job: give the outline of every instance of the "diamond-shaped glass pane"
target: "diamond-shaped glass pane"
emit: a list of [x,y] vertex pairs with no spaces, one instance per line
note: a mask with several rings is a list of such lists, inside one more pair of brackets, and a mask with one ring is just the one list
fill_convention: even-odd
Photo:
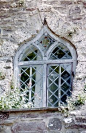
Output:
[[64,83],[61,87],[62,91],[63,89],[65,93],[69,88],[70,87],[66,84],[68,83]]
[[63,79],[67,79],[70,75],[67,71],[64,71],[61,76]]
[[38,60],[42,60],[42,56],[40,52],[35,46],[31,45],[27,48],[27,50],[24,54],[24,55],[21,60],[26,61],[31,61]]
[[48,100],[52,105],[57,101],[57,99],[53,94]]
[[49,87],[49,89],[53,92],[58,89],[58,88],[57,84],[52,83]]
[[34,107],[41,107],[43,106],[42,103],[43,105],[42,101],[43,103],[42,97],[43,99],[43,67],[42,65],[38,65],[34,66],[36,65],[31,66],[33,65],[30,66],[26,68],[22,67],[24,68],[21,68],[20,84],[20,89],[22,94],[24,94],[25,100],[25,102],[29,102],[33,104]]
[[61,44],[57,46],[52,52],[50,56],[50,59],[54,60],[57,59],[71,59],[72,57],[70,52],[66,46],[62,44]]

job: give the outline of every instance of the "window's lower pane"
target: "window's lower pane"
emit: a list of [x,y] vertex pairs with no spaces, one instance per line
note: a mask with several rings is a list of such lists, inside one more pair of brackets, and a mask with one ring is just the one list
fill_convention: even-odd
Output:
[[36,108],[38,107],[42,107],[43,105],[43,66],[41,65],[31,65],[28,67],[22,67],[20,70],[21,75],[20,80],[20,88],[21,92],[23,95],[25,99],[25,102],[28,103],[32,104],[32,106]]
[[55,107],[59,106],[64,103],[66,104],[66,100],[68,96],[69,97],[71,94],[71,63],[67,64],[62,64],[52,65],[48,65],[48,76],[47,91],[47,106],[50,107]]

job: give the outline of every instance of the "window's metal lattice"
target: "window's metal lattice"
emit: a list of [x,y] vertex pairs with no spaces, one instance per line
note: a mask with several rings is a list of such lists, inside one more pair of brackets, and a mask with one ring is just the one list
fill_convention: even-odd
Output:
[[27,48],[29,49],[25,51],[27,52],[25,52],[23,57],[22,58],[23,61],[29,61],[42,60],[42,57],[40,52],[35,46],[31,45]]
[[43,105],[42,101],[43,97],[42,99],[43,89],[43,73],[42,69],[43,71],[43,66],[41,65],[36,65],[32,66],[32,65],[28,67],[25,67],[21,68],[21,75],[20,82],[21,86],[20,84],[20,89],[22,93],[25,93],[25,96],[26,102],[30,102],[34,107],[42,107]]
[[72,58],[71,54],[69,50],[65,45],[61,44],[57,46],[53,51],[50,56],[50,59],[55,59],[53,60],[60,59],[71,59]]
[[[71,85],[72,81],[72,74],[71,76],[72,71],[71,69],[72,63],[64,63],[65,59],[69,60],[72,59],[72,56],[69,50],[63,43],[59,43],[58,41],[57,45],[53,48],[55,49],[51,50],[47,57],[45,56],[50,47],[57,41],[50,36],[51,35],[45,34],[36,42],[37,47],[32,44],[29,45],[27,49],[23,55],[20,60],[20,62],[23,61],[23,65],[21,65],[19,66],[20,76],[21,74],[19,81],[20,79],[20,87],[21,93],[25,93],[24,98],[25,96],[26,102],[32,103],[34,108],[41,107],[46,107],[44,106],[53,107],[57,107],[64,103],[66,103],[67,96],[70,96],[71,94],[72,89]],[[56,63],[56,60],[63,60],[63,64],[59,63]],[[42,55],[39,49],[44,53],[44,55]],[[28,62],[27,63],[25,66],[24,62]],[[50,59],[51,63],[48,62]],[[38,50],[37,48],[38,46],[39,48]],[[46,90],[44,89],[45,87],[46,89]],[[44,102],[45,100],[45,104]]]
[[48,68],[48,88],[47,101],[48,99],[47,103],[49,107],[56,107],[64,103],[66,103],[67,96],[70,96],[71,94],[71,64],[59,64],[57,65],[49,65]]

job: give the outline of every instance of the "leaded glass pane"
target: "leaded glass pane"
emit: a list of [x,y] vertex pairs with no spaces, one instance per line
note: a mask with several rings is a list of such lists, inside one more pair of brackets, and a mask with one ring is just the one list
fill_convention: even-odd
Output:
[[47,94],[47,98],[48,106],[51,107],[55,107],[59,106],[64,103],[66,103],[67,96],[70,96],[71,94],[71,64],[59,64],[57,65],[48,65],[48,79],[47,90],[48,90]]
[[64,65],[66,66],[62,66],[60,67],[64,69],[64,70],[61,74],[61,103],[66,103],[67,95],[69,97],[71,94],[72,89],[71,88],[71,65],[69,64]]
[[54,107],[58,106],[58,102],[59,98],[58,100],[59,86],[59,66],[58,65],[56,66],[49,66],[49,70],[47,71],[49,71],[48,78],[48,89],[47,87],[48,91],[48,106],[50,107]]
[[40,48],[41,46],[42,51],[44,51],[44,54],[48,49],[55,41],[56,40],[51,37],[50,38],[50,34],[49,36],[46,32],[45,35],[42,36],[42,38],[40,38],[38,42],[39,42]]
[[72,57],[70,52],[66,46],[62,44],[61,44],[57,46],[52,52],[50,56],[50,59],[54,60],[59,59],[71,59]]
[[21,73],[20,82],[20,87],[21,93],[24,93],[25,95],[26,102],[29,102],[33,104],[33,107],[42,107],[43,105],[42,106],[43,102],[42,104],[43,100],[42,101],[43,97],[42,94],[43,96],[43,66],[41,65],[36,65],[32,66],[32,65],[30,66],[26,68],[27,67],[22,67],[20,73]]
[[24,54],[24,56],[22,58],[23,61],[31,61],[38,60],[42,60],[42,56],[40,52],[35,46],[31,45],[30,45]]

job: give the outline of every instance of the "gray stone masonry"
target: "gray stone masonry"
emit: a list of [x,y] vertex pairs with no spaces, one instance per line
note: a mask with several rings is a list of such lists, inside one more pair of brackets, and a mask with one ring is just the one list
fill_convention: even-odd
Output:
[[[0,71],[2,74],[0,78],[0,93],[2,93],[5,89],[5,91],[10,89],[10,85],[14,75],[13,69],[14,63],[14,57],[16,53],[16,52],[21,45],[35,37],[42,28],[44,20],[45,17],[47,22],[47,23],[50,29],[56,34],[65,39],[69,41],[75,46],[77,54],[77,61],[76,72],[73,83],[73,95],[75,96],[82,92],[86,83],[86,0],[0,0]],[[59,113],[58,111],[54,112],[40,111],[27,111],[1,112],[0,115],[0,133],[86,133],[86,107],[85,105],[79,113],[79,109],[75,115],[71,114],[71,116],[67,118],[64,118],[63,114]]]
[[75,46],[77,54],[77,61],[76,72],[73,84],[74,95],[75,94],[80,91],[80,93],[83,89],[86,82],[86,1],[84,0],[58,0],[60,1],[54,0],[1,0],[0,3],[0,71],[4,73],[4,78],[0,80],[0,89],[4,88],[2,89],[8,90],[10,86],[10,83],[13,77],[13,67],[14,57],[17,50],[20,46],[20,45],[25,43],[27,41],[31,40],[31,38],[35,37],[41,29],[43,25],[44,18],[46,18],[49,28],[56,34],[68,40]]
[[74,112],[70,116],[66,117],[62,113],[57,110],[59,109],[50,109],[52,110],[46,109],[39,110],[41,109],[37,110],[14,110],[0,112],[0,133],[85,133],[86,131],[86,116],[79,115],[79,117],[77,113],[76,118]]

